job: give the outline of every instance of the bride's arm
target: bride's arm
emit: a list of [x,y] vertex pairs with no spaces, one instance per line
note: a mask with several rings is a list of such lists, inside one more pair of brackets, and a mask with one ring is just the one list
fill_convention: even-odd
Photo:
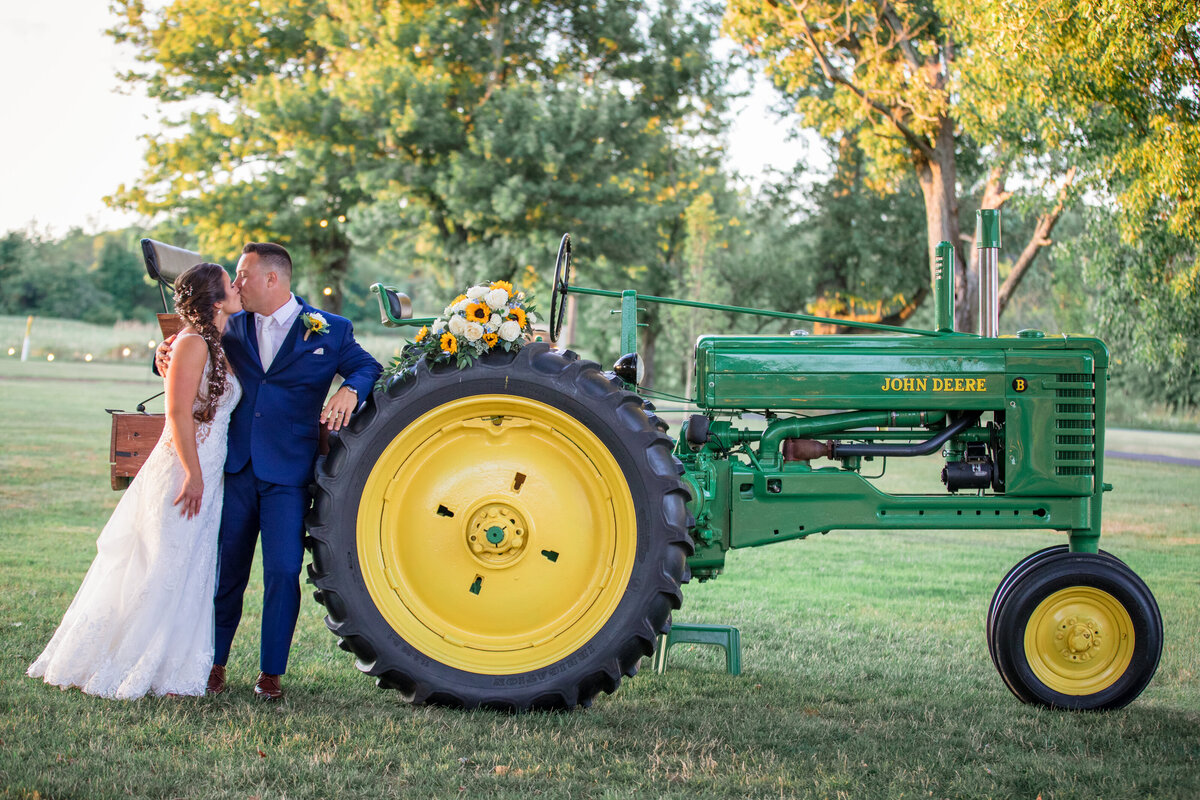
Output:
[[207,345],[200,336],[185,336],[178,339],[173,350],[170,367],[165,380],[167,422],[171,427],[175,448],[183,467],[185,478],[173,505],[182,505],[180,514],[190,518],[199,513],[204,488],[196,441],[196,424],[194,416],[194,404],[199,392],[208,350]]

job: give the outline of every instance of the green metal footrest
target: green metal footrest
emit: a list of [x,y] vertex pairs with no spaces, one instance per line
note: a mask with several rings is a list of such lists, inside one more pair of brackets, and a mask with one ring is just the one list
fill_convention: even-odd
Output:
[[665,670],[668,650],[672,645],[680,643],[709,644],[722,647],[725,651],[727,672],[732,675],[741,675],[740,633],[736,627],[721,625],[674,623],[668,634],[659,636],[658,643],[653,659],[653,668],[657,674],[663,674]]

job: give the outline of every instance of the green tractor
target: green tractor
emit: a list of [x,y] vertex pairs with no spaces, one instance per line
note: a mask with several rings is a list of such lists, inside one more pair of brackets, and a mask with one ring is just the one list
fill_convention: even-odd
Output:
[[[561,331],[568,295],[610,298],[621,302],[623,356],[611,370],[539,341],[512,353],[489,353],[466,369],[420,362],[374,393],[319,466],[309,528],[315,598],[327,608],[327,624],[364,671],[413,702],[513,710],[574,708],[618,687],[655,648],[681,601],[681,583],[718,576],[729,549],[770,544],[840,529],[1049,529],[1067,533],[1067,543],[1030,554],[1003,577],[985,620],[988,649],[1005,684],[1024,702],[1066,709],[1117,709],[1137,697],[1155,673],[1163,642],[1161,616],[1150,590],[1122,561],[1098,549],[1102,518],[1106,348],[1099,339],[1026,332],[1000,338],[995,324],[999,212],[980,211],[981,335],[953,331],[953,250],[943,242],[935,283],[936,331],[861,324],[875,330],[863,335],[702,336],[695,345],[695,412],[675,440],[637,388],[638,304],[662,303],[837,324],[845,321],[571,286],[571,240],[564,236],[555,267],[549,322],[552,339]],[[863,464],[940,452],[942,492],[900,495],[879,490]],[[428,323],[409,319],[407,297],[377,284],[383,320],[392,325]]]

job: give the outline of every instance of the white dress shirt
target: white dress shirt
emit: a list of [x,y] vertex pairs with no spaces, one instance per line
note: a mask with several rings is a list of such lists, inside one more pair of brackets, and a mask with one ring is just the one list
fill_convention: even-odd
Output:
[[289,299],[274,312],[268,315],[255,314],[255,326],[261,361],[264,371],[269,369],[287,334],[301,311],[301,305],[291,293]]

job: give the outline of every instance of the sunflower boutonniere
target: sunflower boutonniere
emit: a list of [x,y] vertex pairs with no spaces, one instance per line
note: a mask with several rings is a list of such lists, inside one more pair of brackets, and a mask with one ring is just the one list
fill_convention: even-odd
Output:
[[306,342],[311,334],[324,335],[329,332],[329,324],[323,315],[317,312],[306,313],[301,315],[301,320],[307,329],[303,338]]

